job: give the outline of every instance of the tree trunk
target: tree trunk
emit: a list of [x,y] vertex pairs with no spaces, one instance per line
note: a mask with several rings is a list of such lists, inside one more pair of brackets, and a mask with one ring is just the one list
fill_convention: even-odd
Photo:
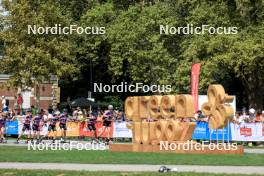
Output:
[[40,88],[39,84],[36,84],[35,88],[36,86],[36,106],[39,110],[40,106]]
[[248,100],[249,108],[253,108],[257,110],[263,110],[263,106],[264,92],[264,88],[263,79],[259,72],[253,75],[250,75],[248,78],[247,88]]

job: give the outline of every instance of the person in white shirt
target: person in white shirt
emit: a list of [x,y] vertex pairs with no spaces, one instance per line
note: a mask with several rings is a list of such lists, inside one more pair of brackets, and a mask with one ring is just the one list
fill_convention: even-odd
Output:
[[3,112],[6,107],[6,100],[5,96],[2,96],[2,110]]

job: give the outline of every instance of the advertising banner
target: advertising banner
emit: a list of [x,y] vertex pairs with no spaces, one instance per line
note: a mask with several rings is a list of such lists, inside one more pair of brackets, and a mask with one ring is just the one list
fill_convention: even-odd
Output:
[[127,128],[126,123],[127,122],[115,122],[114,124],[114,128],[113,137],[116,138],[132,138],[132,130]]
[[208,123],[206,122],[197,122],[196,125],[196,127],[193,134],[192,139],[205,139],[205,140],[209,139],[209,132]]
[[79,136],[79,132],[80,124],[79,122],[68,122],[67,125],[67,131],[66,136],[76,137]]
[[19,130],[18,129],[18,121],[10,121],[6,123],[5,126],[6,134],[11,135],[18,135]]
[[48,134],[48,125],[46,124],[42,124],[42,125],[40,129],[40,135],[43,136],[47,136]]
[[264,141],[263,124],[264,123],[242,123],[240,124],[231,124],[232,139],[235,141]]
[[[101,122],[97,122],[95,125],[96,129],[96,133],[98,137],[108,137],[108,133],[103,125],[103,123]],[[83,136],[91,137],[93,136],[93,132],[88,130],[87,124],[88,123],[84,122],[80,124],[80,135]],[[109,137],[111,137],[112,139],[113,135],[114,128],[114,124],[112,121],[111,127],[107,128],[111,131],[109,133]]]
[[228,127],[223,128],[225,129],[211,130],[209,129],[208,124],[207,122],[197,122],[196,127],[193,134],[192,139],[209,140],[221,140],[230,141],[232,138],[230,126],[229,124],[229,130]]
[[[78,122],[67,122],[66,127],[67,127],[66,136],[69,137],[76,137],[80,136],[79,130],[80,128],[80,123]],[[59,126],[59,123],[57,123],[56,126],[56,136],[58,137],[62,136],[62,131]],[[41,133],[44,134],[48,134],[48,125],[44,126],[41,130]],[[49,137],[53,135],[53,132],[50,132],[49,135]]]
[[[79,122],[68,122],[67,125],[67,131],[66,136],[72,137],[76,137],[80,135],[79,132],[80,127]],[[43,136],[50,136],[54,135],[52,133],[48,134],[48,126],[50,125],[46,124],[41,124],[40,127],[40,135]],[[20,121],[18,121],[18,129],[20,135],[22,133],[23,123]],[[57,123],[56,126],[56,134],[58,137],[61,136],[61,131],[59,127],[59,123]],[[29,131],[25,131],[24,134],[27,135],[29,134]],[[31,132],[32,134],[32,131]]]
[[216,140],[221,141],[219,140],[231,141],[232,139],[231,131],[230,127],[230,123],[229,126],[227,126],[223,129],[212,130],[208,129],[209,133],[208,132],[208,136],[209,134],[208,139],[212,138],[210,139],[212,140]]
[[[224,129],[212,130],[208,129],[208,122],[197,122],[197,124],[193,134],[192,139],[211,140],[223,140],[228,141],[226,140],[233,141],[264,141],[264,127],[263,123],[243,123],[239,125],[237,124],[230,123],[229,128],[225,127]],[[72,137],[83,136],[92,137],[93,133],[87,129],[87,122],[67,122],[67,131],[66,135]],[[112,122],[110,129],[110,137],[119,138],[132,138],[132,131],[126,127],[126,122]],[[6,122],[6,134],[11,135],[15,135],[20,134],[22,130],[23,124],[20,120],[16,121]],[[108,135],[103,126],[102,122],[96,122],[96,132],[98,137],[107,137]],[[40,132],[42,136],[48,135],[48,125],[43,125]],[[59,122],[57,125],[57,134],[58,138],[61,134],[61,131],[59,127]],[[28,133],[27,131],[23,134],[27,135]]]
[[[48,125],[44,124],[41,124],[40,127],[40,135],[43,136],[47,136],[48,134]],[[23,123],[20,119],[18,122],[18,129],[20,135],[22,133]],[[28,135],[29,133],[29,131],[25,131],[24,134],[24,135]],[[33,133],[31,130],[31,135]],[[31,124],[31,128],[32,130],[32,126]]]

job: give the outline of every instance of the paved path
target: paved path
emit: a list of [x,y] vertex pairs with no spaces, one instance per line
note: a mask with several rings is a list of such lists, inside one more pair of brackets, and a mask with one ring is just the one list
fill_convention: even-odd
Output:
[[264,154],[264,148],[258,149],[254,148],[256,149],[250,149],[248,148],[243,150],[245,151],[243,152],[247,153],[251,153],[260,154]]
[[[92,148],[101,148],[99,149],[103,150],[100,146],[100,145],[96,143],[92,143],[87,141],[72,141],[74,140],[71,141],[73,145],[72,144],[72,148],[77,148],[76,144],[79,143],[80,143],[87,146],[87,147]],[[22,141],[18,144],[14,143],[17,141],[13,140],[10,140],[6,143],[0,143],[0,146],[5,146],[22,147],[27,147],[30,145],[28,144],[27,144],[23,141]],[[43,144],[47,144],[47,146],[53,146],[56,144],[52,144],[50,140],[43,140]],[[106,144],[104,149],[107,150],[109,149],[109,146],[107,145]],[[57,145],[63,145],[58,141],[57,141]],[[70,144],[69,140],[67,144]],[[102,142],[101,145],[103,144]]]
[[[77,164],[55,163],[14,163],[7,162],[3,163],[0,163],[0,169],[34,169],[57,170],[74,170],[79,171],[83,170],[88,171],[117,171],[130,172],[128,171],[137,172],[157,172],[161,165],[137,165],[115,164]],[[179,172],[192,172],[215,173],[224,173],[245,174],[264,174],[264,167],[246,166],[212,166],[182,165],[167,165],[167,167],[172,168],[177,168]]]
[[[245,148],[244,151],[246,153],[264,154],[264,148],[258,148],[260,149],[255,148],[251,149],[252,148]],[[16,141],[14,140],[10,141],[7,142],[9,143],[2,144],[4,143],[0,143],[0,146],[15,146],[26,147],[29,145],[24,143],[24,142],[19,143],[21,144],[17,144],[13,143]],[[84,141],[76,141],[76,142],[84,144],[90,144],[90,142]],[[47,140],[43,141],[46,143],[50,143],[51,142]],[[97,144],[91,144],[96,147],[97,147]],[[106,146],[106,149],[109,149],[109,146]]]

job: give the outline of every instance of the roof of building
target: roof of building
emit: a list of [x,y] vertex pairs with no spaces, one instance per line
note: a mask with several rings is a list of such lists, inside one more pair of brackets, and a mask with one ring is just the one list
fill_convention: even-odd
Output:
[[[0,74],[0,80],[8,80],[10,78],[11,74]],[[58,79],[56,75],[51,75],[50,81],[57,81]]]

